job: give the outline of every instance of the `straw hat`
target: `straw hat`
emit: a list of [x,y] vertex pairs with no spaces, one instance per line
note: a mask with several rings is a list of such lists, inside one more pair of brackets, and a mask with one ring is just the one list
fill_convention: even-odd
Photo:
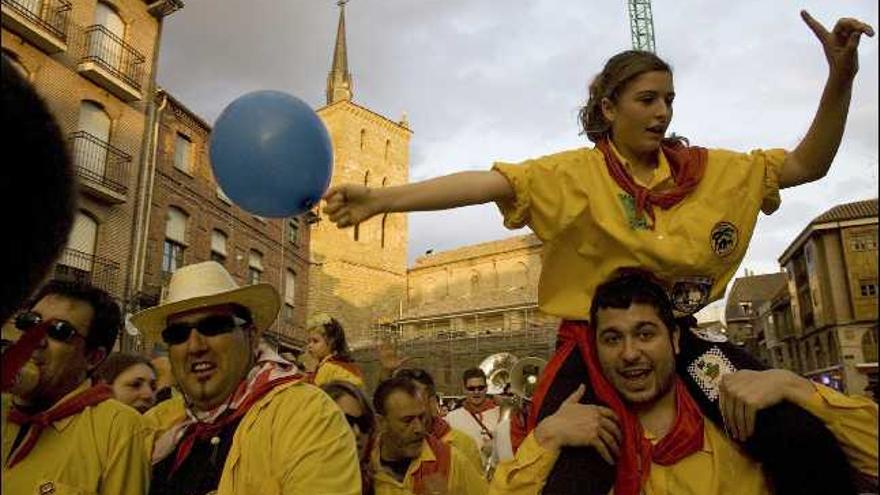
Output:
[[257,332],[261,333],[273,323],[277,316],[280,306],[279,296],[270,284],[264,283],[239,287],[225,268],[217,262],[209,261],[182,267],[173,273],[169,284],[167,294],[162,304],[134,314],[130,322],[142,332],[155,340],[161,339],[160,333],[166,326],[167,316],[194,309],[232,303],[240,305],[250,310]]

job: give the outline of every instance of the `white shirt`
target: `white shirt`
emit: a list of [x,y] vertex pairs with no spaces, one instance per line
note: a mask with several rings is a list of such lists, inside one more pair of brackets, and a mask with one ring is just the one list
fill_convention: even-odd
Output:
[[500,408],[496,406],[486,411],[476,414],[491,434],[491,437],[486,433],[479,423],[469,411],[463,407],[454,410],[447,414],[444,418],[452,428],[457,429],[471,436],[476,442],[480,450],[484,468],[492,454],[487,455],[487,451],[491,453],[493,444],[493,439],[496,435],[496,431],[499,420]]

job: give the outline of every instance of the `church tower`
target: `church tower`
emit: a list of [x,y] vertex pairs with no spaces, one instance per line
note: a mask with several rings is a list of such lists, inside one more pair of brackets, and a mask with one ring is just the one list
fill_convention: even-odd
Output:
[[[408,230],[405,214],[392,214],[375,217],[352,228],[339,229],[325,217],[312,227],[310,243],[311,263],[307,314],[327,313],[339,319],[346,330],[348,342],[353,347],[362,347],[373,343],[375,325],[397,319],[406,291]],[[345,0],[341,0],[337,34],[331,69],[327,79],[326,96],[328,104],[316,111],[329,131],[333,147],[334,165],[331,185],[347,183],[363,184],[372,187],[384,187],[408,183],[409,174],[409,142],[412,133],[405,118],[395,121],[355,103],[351,77],[348,66],[345,26]]]

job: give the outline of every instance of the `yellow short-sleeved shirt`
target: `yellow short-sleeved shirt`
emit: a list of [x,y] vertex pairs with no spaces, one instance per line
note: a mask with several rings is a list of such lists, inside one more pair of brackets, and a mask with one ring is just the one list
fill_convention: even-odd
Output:
[[[412,461],[403,480],[399,481],[383,467],[380,461],[380,450],[379,441],[373,451],[370,461],[374,476],[375,495],[414,495],[414,483],[413,474],[418,470],[422,463],[432,461],[436,459],[428,444],[424,441],[419,457]],[[450,472],[446,484],[447,493],[459,495],[486,495],[488,488],[488,484],[477,467],[452,445]]]
[[329,360],[332,357],[327,357],[320,362],[315,373],[314,382],[315,386],[320,386],[332,381],[344,381],[352,384],[360,388],[364,388],[364,383],[361,377],[344,367]]
[[[10,469],[5,467],[20,426],[7,420],[11,400],[4,400],[2,414],[2,487],[4,493],[17,494],[60,493],[80,493],[118,495],[141,495],[148,492],[150,465],[147,450],[149,431],[141,415],[134,409],[113,399],[108,399],[77,414],[53,423],[42,431],[36,444],[26,457]],[[92,385],[87,381],[62,399],[63,400],[88,388]]]
[[[742,153],[713,149],[708,151],[708,162],[702,180],[690,195],[668,210],[654,206],[655,222],[649,229],[647,216],[635,218],[634,199],[620,188],[608,173],[601,150],[584,148],[558,153],[518,164],[497,163],[492,167],[507,178],[516,193],[513,200],[498,203],[508,229],[529,226],[543,243],[543,263],[538,296],[539,308],[546,313],[570,319],[587,320],[594,289],[621,268],[640,268],[650,271],[673,287],[673,302],[680,313],[689,313],[721,297],[745,254],[760,210],[770,214],[779,206],[778,175],[787,153],[780,149]],[[658,169],[648,187],[660,191],[671,183],[670,167],[664,155],[660,152]]]
[[[647,495],[670,495],[686,493],[711,494],[769,495],[770,491],[759,464],[753,461],[711,421],[704,418],[704,448],[669,466],[652,464],[643,491]],[[864,473],[877,477],[877,404],[867,398],[858,396],[849,397],[826,387],[816,386],[817,392],[808,403],[799,405],[823,420],[841,444],[852,466]],[[512,460],[501,462],[489,487],[492,495],[538,495],[558,458],[558,451],[544,450],[530,433]],[[648,435],[648,440],[658,440]]]

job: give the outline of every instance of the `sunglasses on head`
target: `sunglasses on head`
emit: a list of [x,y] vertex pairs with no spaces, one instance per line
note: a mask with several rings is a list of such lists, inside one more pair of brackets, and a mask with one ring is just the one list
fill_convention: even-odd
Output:
[[234,329],[242,327],[249,323],[249,322],[236,316],[230,315],[212,315],[201,319],[193,323],[182,322],[168,325],[161,333],[162,338],[165,343],[169,345],[176,345],[186,342],[189,338],[192,329],[196,329],[203,336],[210,337],[232,332]]
[[467,391],[474,392],[478,392],[486,390],[487,387],[484,385],[480,386],[471,386],[465,387]]
[[53,319],[45,322],[39,313],[32,311],[26,311],[17,315],[15,321],[15,327],[21,331],[26,332],[34,329],[41,325],[45,325],[47,329],[47,335],[54,340],[61,342],[67,342],[75,337],[86,338],[78,332],[75,326],[66,320],[58,319]]
[[346,419],[349,425],[353,427],[353,426],[357,425],[361,433],[369,433],[372,429],[369,421],[367,415],[355,416],[345,414]]

